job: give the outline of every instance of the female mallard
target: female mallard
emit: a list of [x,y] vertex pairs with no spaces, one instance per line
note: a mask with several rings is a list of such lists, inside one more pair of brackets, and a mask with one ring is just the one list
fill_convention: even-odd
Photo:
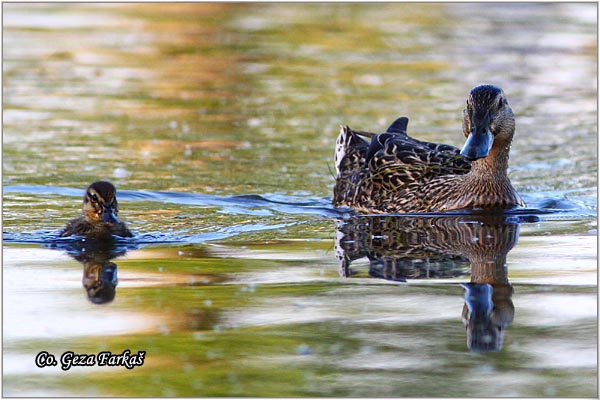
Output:
[[[466,209],[480,209],[503,210],[526,205],[512,186],[507,174],[509,151],[515,128],[514,115],[501,88],[490,85],[480,85],[471,90],[464,113],[463,130],[467,139],[462,150],[451,146],[420,141],[406,135],[408,119],[404,117],[397,119],[383,135],[354,131],[344,125],[336,143],[336,179],[333,202],[335,206],[346,205],[366,213],[404,213],[437,212]],[[364,141],[360,136],[371,136],[371,142]]]
[[98,181],[91,184],[86,190],[83,201],[83,207],[82,211],[83,215],[69,222],[60,235],[62,237],[74,235],[79,235],[94,239],[107,239],[115,235],[123,237],[132,237],[133,235],[124,223],[118,220],[117,216],[118,212],[118,205],[116,197],[116,189],[112,183],[105,181]]

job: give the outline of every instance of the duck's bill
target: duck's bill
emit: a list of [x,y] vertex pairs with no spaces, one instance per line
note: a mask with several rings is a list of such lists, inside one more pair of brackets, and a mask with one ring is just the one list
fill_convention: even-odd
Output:
[[494,136],[490,133],[488,129],[480,129],[475,128],[469,135],[460,153],[462,155],[471,161],[478,159],[483,158],[488,156],[493,144]]
[[104,207],[102,211],[102,218],[103,222],[108,223],[118,223],[119,221],[112,207]]

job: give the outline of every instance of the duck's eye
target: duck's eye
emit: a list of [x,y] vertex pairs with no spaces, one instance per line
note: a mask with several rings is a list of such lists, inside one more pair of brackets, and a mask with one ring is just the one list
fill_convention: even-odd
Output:
[[91,194],[90,197],[92,201],[96,203],[98,202],[98,198],[96,194]]
[[499,108],[503,107],[504,105],[505,107],[506,101],[504,98],[500,98],[499,103]]

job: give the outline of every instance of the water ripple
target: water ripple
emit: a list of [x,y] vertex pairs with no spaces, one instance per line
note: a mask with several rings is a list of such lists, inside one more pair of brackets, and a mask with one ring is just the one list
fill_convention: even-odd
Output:
[[[230,209],[232,214],[242,212],[252,215],[257,215],[257,207],[259,216],[265,209],[284,213],[318,215],[326,217],[338,217],[344,214],[346,210],[333,207],[329,198],[316,198],[299,201],[294,197],[288,197],[277,195],[265,195],[274,199],[254,194],[230,196],[221,196],[202,194],[178,192],[144,191],[118,190],[118,197],[120,201],[147,201],[185,205],[224,207],[227,213]],[[35,195],[55,195],[80,197],[84,195],[85,190],[52,186],[32,185],[19,185],[17,186],[4,186],[4,193],[25,193]]]
[[[230,215],[241,214],[262,217],[275,213],[343,219],[357,215],[352,209],[345,207],[332,207],[330,198],[301,198],[274,194],[264,196],[255,194],[231,196],[221,196],[191,193],[173,192],[119,190],[119,199],[123,201],[146,201],[184,205],[222,207],[217,212]],[[560,192],[549,192],[529,194],[523,196],[529,207],[503,211],[503,215],[514,217],[514,223],[530,223],[554,220],[574,220],[595,218],[597,214],[594,207],[572,195],[585,194],[587,189]],[[198,243],[221,240],[245,233],[280,229],[305,222],[296,219],[269,223],[256,221],[248,223],[217,227],[212,231],[193,234],[187,234],[187,229],[168,233],[158,232],[150,232],[137,235],[133,238],[115,238],[117,243],[131,249],[151,244],[186,243]],[[30,233],[19,233],[3,232],[3,241],[10,243],[42,243],[52,247],[71,246],[78,241],[86,241],[80,237],[60,238],[58,230],[43,230]],[[4,193],[24,193],[32,195],[54,195],[78,197],[83,196],[84,190],[50,186],[24,185],[4,187]],[[410,217],[454,216],[459,215],[479,214],[483,212],[466,210],[442,213],[404,214],[394,214],[395,216]]]
[[[186,235],[184,231],[168,233],[156,232],[143,233],[130,238],[125,238],[113,236],[114,240],[110,245],[125,250],[132,250],[152,244],[196,244],[211,241],[215,241],[233,237],[237,235],[250,232],[280,229],[298,224],[298,222],[275,224],[247,224],[223,227],[213,232]],[[66,237],[60,237],[60,230],[42,230],[34,232],[26,233],[3,232],[3,241],[7,243],[34,243],[47,245],[52,248],[66,248],[64,249],[76,248],[82,245],[87,246],[90,242],[85,238],[77,235]]]

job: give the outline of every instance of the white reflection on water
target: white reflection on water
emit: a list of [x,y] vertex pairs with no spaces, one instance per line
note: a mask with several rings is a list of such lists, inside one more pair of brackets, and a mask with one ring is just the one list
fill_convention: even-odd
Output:
[[24,11],[17,6],[13,9],[14,5],[5,4],[5,12],[10,11],[11,18],[3,21],[4,27],[19,28],[27,28],[34,26],[40,29],[69,29],[99,27],[105,28],[119,26],[130,22],[129,19],[121,18],[117,15],[111,14],[107,14],[103,15],[97,11],[93,14],[86,12],[77,12],[78,8],[69,9],[63,9],[61,14],[49,13],[48,5],[39,4],[37,5],[29,4],[27,11]]
[[104,308],[102,313],[98,313],[98,306],[87,301],[85,291],[82,285],[82,269],[80,264],[63,253],[44,249],[12,249],[4,249],[5,263],[3,267],[3,320],[3,338],[5,346],[16,340],[69,338],[69,337],[106,335],[120,335],[149,330],[157,326],[160,319],[148,315],[111,308]]
[[520,295],[516,294],[513,297],[515,307],[519,312],[521,324],[525,324],[538,327],[547,326],[576,326],[580,322],[589,322],[597,319],[597,300],[595,294],[578,294],[556,293],[551,295],[542,293],[540,294],[524,294]]
[[354,287],[340,288],[326,294],[320,295],[315,294],[309,297],[278,297],[275,302],[270,298],[253,305],[252,314],[244,310],[229,311],[227,319],[229,325],[237,327],[254,326],[270,326],[284,324],[315,323],[335,320],[360,325],[408,325],[455,320],[459,323],[463,302],[461,295],[453,296],[445,296],[438,294],[407,293],[402,287],[382,285],[380,293],[374,294],[371,288],[358,285]]
[[512,250],[508,259],[509,263],[509,277],[513,283],[531,283],[549,285],[570,285],[597,286],[597,270],[596,266],[597,254],[597,236],[587,236],[547,235],[534,237],[522,236],[518,245]]
[[543,340],[532,340],[521,346],[517,347],[517,350],[525,351],[532,356],[527,363],[530,366],[544,365],[547,368],[597,368],[597,351],[586,343],[577,343],[576,341],[566,342],[560,339],[547,339]]

